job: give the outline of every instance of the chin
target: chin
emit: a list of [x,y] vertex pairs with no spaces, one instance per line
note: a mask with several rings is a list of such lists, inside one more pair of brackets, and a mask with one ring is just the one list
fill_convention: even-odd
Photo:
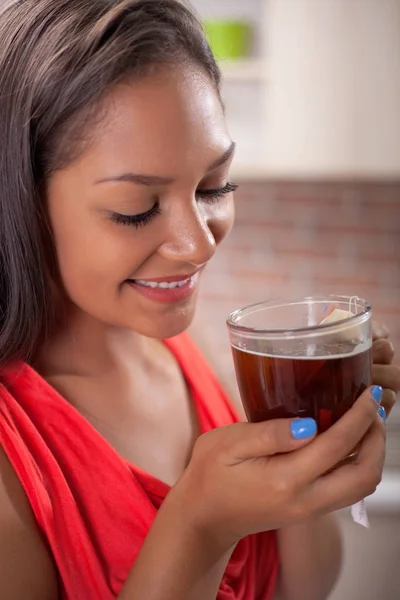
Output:
[[127,324],[127,328],[139,334],[149,338],[163,340],[178,336],[189,328],[193,320],[195,312],[195,306],[173,310],[171,313],[166,313],[156,316],[145,316],[138,322]]

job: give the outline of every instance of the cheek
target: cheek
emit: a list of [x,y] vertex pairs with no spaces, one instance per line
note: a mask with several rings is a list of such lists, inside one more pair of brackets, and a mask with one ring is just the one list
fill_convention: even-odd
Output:
[[101,222],[94,218],[70,225],[66,219],[57,222],[57,226],[53,229],[61,279],[67,294],[71,299],[77,301],[92,298],[98,301],[100,293],[115,293],[123,281],[131,276],[141,263],[145,261],[151,251],[148,240],[141,233],[127,227],[118,226],[112,223]]
[[235,212],[234,203],[233,199],[229,199],[219,205],[214,209],[209,217],[208,223],[210,231],[211,231],[217,244],[220,244],[227,236],[230,232],[234,224]]

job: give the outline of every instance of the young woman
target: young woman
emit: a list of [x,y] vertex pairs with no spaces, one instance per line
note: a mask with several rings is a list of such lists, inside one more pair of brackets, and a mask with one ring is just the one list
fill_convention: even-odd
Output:
[[[330,431],[316,438],[314,420],[284,420],[258,424],[240,423],[206,363],[184,333],[193,318],[200,275],[233,224],[233,186],[228,175],[235,148],[227,130],[219,92],[220,74],[196,18],[184,5],[174,0],[13,0],[6,3],[0,15],[0,588],[3,600],[271,600],[279,586],[284,600],[319,600],[326,597],[336,580],[340,562],[340,539],[331,512],[370,495],[380,480],[384,456],[383,405],[389,412],[399,388],[399,372],[392,365],[393,351],[389,342],[381,338],[374,344],[374,385]],[[357,463],[325,473],[360,442]]]

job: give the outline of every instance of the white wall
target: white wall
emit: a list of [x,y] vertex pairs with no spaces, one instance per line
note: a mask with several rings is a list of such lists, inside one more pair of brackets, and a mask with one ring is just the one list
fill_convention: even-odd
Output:
[[269,170],[275,173],[301,175],[400,176],[400,0],[270,0],[269,29],[269,67],[270,84],[268,96],[267,152]]

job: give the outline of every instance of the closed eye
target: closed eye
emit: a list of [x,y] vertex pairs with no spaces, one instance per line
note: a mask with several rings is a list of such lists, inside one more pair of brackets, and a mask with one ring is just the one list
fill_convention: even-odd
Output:
[[150,210],[143,213],[138,214],[134,215],[127,215],[109,211],[111,212],[108,213],[109,217],[113,222],[118,224],[132,226],[138,229],[145,226],[149,224],[153,218],[160,214],[160,207],[157,201]]
[[232,193],[238,189],[238,185],[230,183],[227,183],[224,187],[215,189],[208,189],[200,190],[202,189],[197,190],[196,195],[198,197],[202,200],[206,202],[211,203],[218,200],[222,198],[228,194]]

